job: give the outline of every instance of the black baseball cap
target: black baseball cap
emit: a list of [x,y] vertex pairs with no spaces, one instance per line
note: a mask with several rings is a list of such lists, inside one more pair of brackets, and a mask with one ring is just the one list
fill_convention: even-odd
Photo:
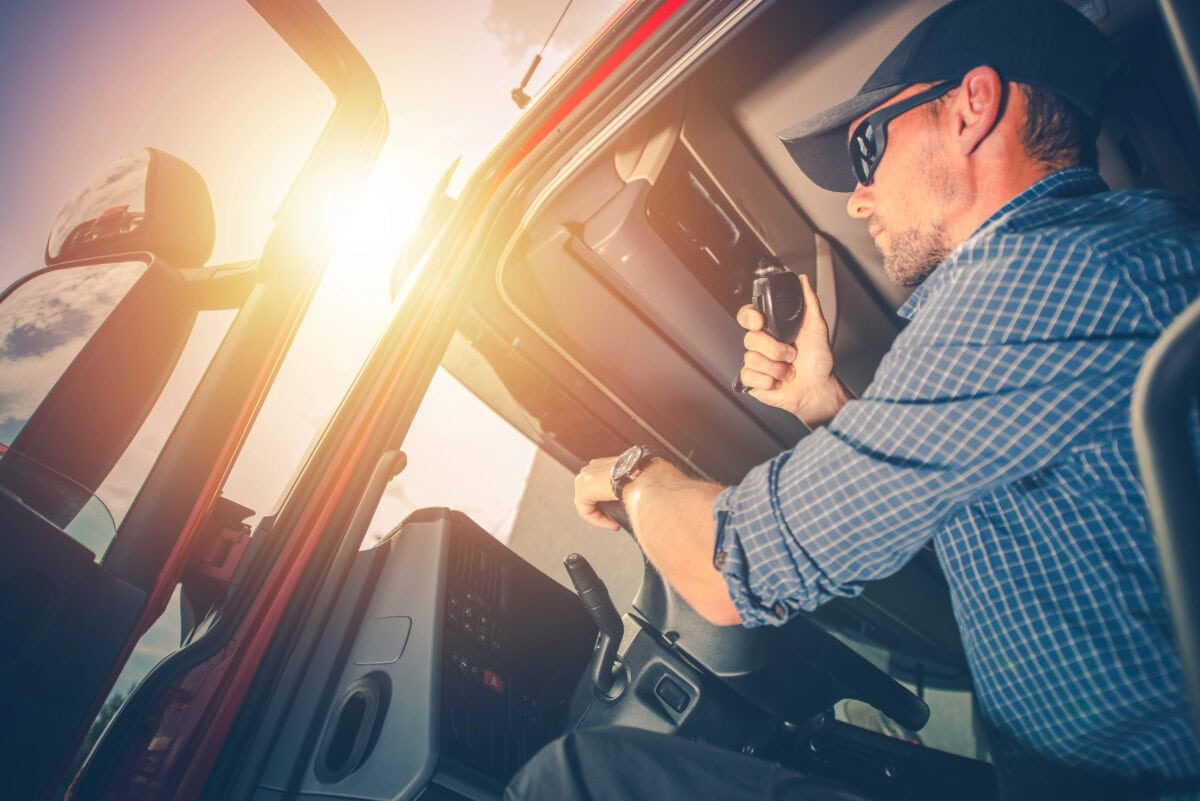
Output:
[[803,172],[816,184],[831,191],[850,192],[856,187],[847,152],[847,124],[913,85],[958,80],[976,66],[992,66],[1003,79],[1048,88],[1098,123],[1103,89],[1122,63],[1119,53],[1100,30],[1079,11],[1060,0],[954,0],[924,19],[890,52],[854,97],[779,133],[779,137]]

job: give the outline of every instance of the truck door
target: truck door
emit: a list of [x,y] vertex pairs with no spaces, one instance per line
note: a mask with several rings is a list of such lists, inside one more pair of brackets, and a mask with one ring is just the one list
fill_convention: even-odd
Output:
[[[364,597],[378,576],[356,574],[357,541],[384,486],[405,463],[399,452],[416,410],[455,329],[465,289],[474,278],[490,278],[487,242],[493,230],[512,230],[501,199],[536,145],[562,128],[562,115],[591,101],[585,79],[602,80],[620,68],[623,58],[670,20],[680,3],[634,5],[632,15],[620,19],[612,42],[586,56],[589,65],[517,127],[464,188],[446,232],[436,240],[423,269],[409,282],[400,306],[335,417],[311,451],[270,524],[263,550],[252,558],[243,581],[256,591],[230,601],[228,613],[200,639],[156,669],[114,719],[76,785],[79,798],[122,797],[137,788],[147,798],[227,798],[242,795],[276,741],[274,708],[266,705],[316,681],[320,688],[337,678],[308,656],[324,631],[341,624],[335,613],[339,598]],[[356,721],[368,720],[379,698],[366,689],[347,699],[347,738],[335,744],[347,752],[328,766],[331,771],[350,760],[358,747]],[[583,614],[575,598],[564,604],[559,597],[551,609],[560,615]],[[447,526],[456,532],[471,529],[467,524]],[[316,748],[302,737],[296,748]],[[387,620],[381,626],[400,626],[399,620]],[[427,530],[443,524],[429,519]],[[411,569],[426,569],[408,559]]]
[[[261,256],[251,261],[217,268],[204,266],[212,249],[213,213],[204,180],[182,161],[155,150],[140,151],[97,180],[67,206],[49,237],[45,270],[24,279],[0,297],[6,364],[32,368],[8,373],[6,390],[28,386],[39,377],[37,365],[58,371],[25,420],[6,419],[0,463],[0,780],[8,798],[57,798],[67,784],[77,748],[136,640],[160,615],[176,587],[198,572],[226,583],[243,550],[237,506],[220,500],[220,488],[272,381],[334,246],[321,223],[332,201],[361,185],[387,135],[386,114],[374,73],[318,4],[255,0],[250,4],[305,60],[334,93],[335,109],[283,205]],[[124,452],[161,393],[201,310],[236,310],[231,326],[118,528],[94,493]],[[61,354],[74,345],[66,365],[37,360],[42,353]]]

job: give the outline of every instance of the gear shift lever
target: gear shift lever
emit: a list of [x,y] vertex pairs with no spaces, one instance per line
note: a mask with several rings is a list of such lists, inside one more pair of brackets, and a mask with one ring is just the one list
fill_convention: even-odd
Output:
[[564,564],[583,605],[600,630],[590,666],[592,681],[598,694],[613,700],[620,695],[623,688],[618,686],[614,692],[616,656],[624,631],[621,617],[610,597],[606,587],[587,560],[579,554],[573,553],[564,558]]

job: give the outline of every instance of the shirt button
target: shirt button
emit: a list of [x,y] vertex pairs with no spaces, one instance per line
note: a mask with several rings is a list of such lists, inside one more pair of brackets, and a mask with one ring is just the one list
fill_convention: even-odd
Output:
[[719,550],[714,553],[713,564],[718,571],[722,569],[725,563],[727,555],[725,551]]
[[787,620],[787,611],[785,607],[782,603],[776,603],[773,608],[773,610],[778,618],[782,620]]

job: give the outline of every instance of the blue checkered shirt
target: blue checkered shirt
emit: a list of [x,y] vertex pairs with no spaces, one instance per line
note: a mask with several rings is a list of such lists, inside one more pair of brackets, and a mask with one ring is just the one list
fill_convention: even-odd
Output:
[[862,397],[847,404],[831,422],[722,492],[714,504],[717,560],[745,625],[775,624],[832,598],[860,593],[863,582],[891,575],[931,540],[948,582],[981,709],[995,737],[1014,744],[1011,754],[1125,776],[1186,776],[1200,773],[1180,664],[1173,645],[1130,434],[1130,395],[1143,355],[1166,325],[1200,293],[1200,210],[1157,191],[1110,192],[1094,170],[1073,168],[1048,176],[1013,199],[949,255],[899,311],[912,322],[900,333]]

